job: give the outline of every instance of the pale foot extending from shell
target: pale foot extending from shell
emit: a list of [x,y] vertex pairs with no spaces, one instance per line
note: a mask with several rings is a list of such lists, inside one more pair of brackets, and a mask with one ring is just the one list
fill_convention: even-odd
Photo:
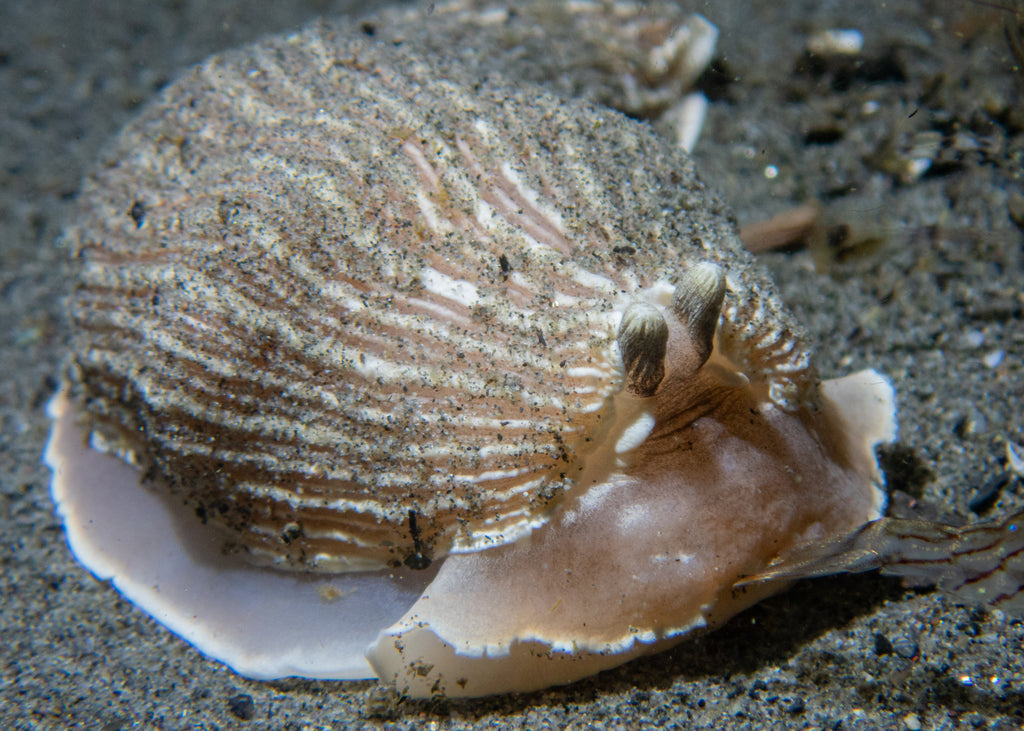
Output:
[[[732,583],[783,550],[817,536],[830,536],[878,516],[882,503],[873,446],[895,437],[893,391],[887,380],[872,370],[822,383],[822,409],[786,413],[720,372],[726,367],[713,361],[697,375],[673,383],[671,372],[658,391],[655,425],[649,437],[629,455],[630,465],[574,492],[554,520],[519,543],[484,552],[450,557],[420,599],[397,624],[383,633],[368,655],[375,670],[409,696],[476,696],[511,690],[527,691],[570,681],[668,646],[695,629],[713,627],[787,583],[771,581],[736,592]],[[678,412],[679,396],[692,388],[695,379],[704,398]]]
[[375,676],[363,654],[382,626],[397,619],[412,605],[436,571],[381,571],[329,576],[278,571],[251,565],[240,557],[223,553],[223,536],[196,521],[194,514],[166,491],[140,489],[138,471],[117,458],[90,448],[64,392],[53,397],[47,411],[54,424],[44,457],[53,474],[51,490],[73,554],[101,580],[110,580],[124,597],[193,645],[247,677],[270,679],[296,675],[315,678],[360,679]]
[[[711,411],[679,431],[653,435],[631,474],[621,474],[574,496],[555,520],[524,541],[488,552],[450,557],[423,596],[396,625],[383,634],[368,656],[376,671],[409,695],[475,696],[511,690],[526,691],[573,680],[671,645],[692,630],[714,626],[787,584],[770,582],[736,593],[731,583],[776,552],[814,535],[830,535],[878,514],[881,498],[870,486],[875,468],[872,446],[893,437],[892,392],[887,380],[871,370],[822,384],[825,397],[822,412],[793,415],[737,397],[726,412]],[[867,431],[836,431],[848,425],[856,426],[864,413],[876,417]]]

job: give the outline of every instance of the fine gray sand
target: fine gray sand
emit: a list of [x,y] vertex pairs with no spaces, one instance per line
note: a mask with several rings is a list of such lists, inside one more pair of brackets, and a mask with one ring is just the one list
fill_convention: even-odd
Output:
[[[754,608],[713,633],[566,688],[474,702],[402,702],[370,682],[250,681],[205,658],[99,583],[71,558],[47,491],[49,475],[39,460],[49,430],[43,408],[58,381],[69,338],[61,302],[72,284],[64,252],[54,243],[82,175],[103,143],[180,70],[214,52],[327,15],[345,12],[359,3],[325,0],[291,3],[219,1],[139,4],[120,0],[83,3],[44,2],[0,4],[0,484],[2,488],[0,604],[0,729],[441,728],[1017,728],[1024,724],[1024,625],[1000,612],[960,607],[943,597],[870,574],[809,581]],[[1001,27],[1013,14],[972,2],[757,3],[729,1],[692,5],[720,27],[720,71],[702,82],[713,100],[695,156],[705,178],[733,204],[741,223],[762,219],[803,202],[819,200],[833,246],[765,256],[793,310],[812,333],[826,378],[871,366],[893,377],[900,409],[900,439],[884,458],[891,485],[917,498],[916,510],[979,520],[968,506],[981,487],[1004,472],[1005,441],[1023,444],[1024,184],[1024,72],[1017,68]],[[865,35],[859,59],[822,61],[803,56],[810,34],[827,28],[857,28]],[[996,517],[1024,507],[1024,484],[1017,478],[1008,480],[982,517]],[[913,159],[932,159],[928,172],[915,176]]]

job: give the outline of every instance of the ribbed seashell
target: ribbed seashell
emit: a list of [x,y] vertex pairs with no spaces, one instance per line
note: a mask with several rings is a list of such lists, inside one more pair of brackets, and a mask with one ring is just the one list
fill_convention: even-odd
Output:
[[[696,629],[714,626],[785,584],[775,580],[735,587],[746,576],[784,569],[789,552],[808,541],[828,541],[878,516],[883,500],[874,446],[895,435],[893,388],[874,370],[821,382],[771,284],[741,246],[729,212],[699,179],[685,153],[702,116],[689,86],[712,53],[714,26],[667,3],[525,1],[507,9],[481,0],[457,0],[383,12],[360,23],[322,24],[211,58],[173,84],[122,132],[83,187],[79,215],[66,237],[82,268],[70,306],[76,331],[69,385],[51,403],[51,491],[75,557],[132,602],[204,652],[249,677],[381,678],[406,694],[475,696],[562,684],[673,644]],[[555,62],[543,73],[529,63],[540,55]],[[608,107],[655,121],[656,130]]]
[[716,349],[785,408],[813,401],[816,378],[770,283],[746,255],[721,205],[696,177],[692,165],[642,127],[602,110],[540,92],[469,77],[461,66],[426,65],[406,51],[318,26],[213,58],[175,83],[120,135],[82,191],[80,220],[68,232],[83,269],[71,305],[76,332],[75,399],[84,407],[95,441],[166,482],[205,521],[219,526],[255,561],[305,569],[350,570],[402,564],[420,567],[441,556],[510,542],[545,522],[562,495],[576,483],[596,445],[625,428],[613,405],[625,376],[617,336],[623,314],[633,302],[668,308],[675,283],[698,262],[715,263],[728,277]]

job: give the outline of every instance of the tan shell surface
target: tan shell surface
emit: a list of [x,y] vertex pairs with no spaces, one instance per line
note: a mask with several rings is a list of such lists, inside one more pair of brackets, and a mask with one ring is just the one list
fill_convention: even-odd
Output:
[[770,285],[742,250],[725,210],[696,177],[691,162],[646,127],[608,110],[562,100],[534,86],[470,78],[452,66],[442,75],[409,52],[320,26],[214,57],[173,84],[122,133],[85,185],[80,219],[66,234],[83,267],[70,307],[76,328],[75,393],[97,440],[168,484],[204,520],[220,526],[256,561],[321,570],[347,570],[408,563],[510,541],[545,521],[562,493],[573,486],[589,453],[615,422],[612,398],[623,386],[615,333],[623,309],[631,300],[651,298],[699,260],[719,262],[730,277],[718,346],[782,403],[804,397],[816,380]]

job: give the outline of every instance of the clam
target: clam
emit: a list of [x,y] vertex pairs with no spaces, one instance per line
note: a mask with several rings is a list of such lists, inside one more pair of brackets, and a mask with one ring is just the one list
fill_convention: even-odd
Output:
[[873,370],[822,383],[795,324],[763,271],[744,250],[729,211],[699,179],[688,156],[647,126],[609,109],[474,69],[462,57],[424,59],[415,49],[322,23],[212,58],[171,85],[124,130],[87,180],[66,239],[82,267],[70,307],[75,333],[68,383],[50,406],[55,425],[46,456],[71,548],[82,563],[197,648],[251,677],[383,678],[410,695],[482,695],[562,684],[670,645],[695,630],[715,625],[785,584],[771,581],[736,592],[732,585],[801,544],[843,534],[880,514],[882,501],[873,447],[894,435],[892,388]]

